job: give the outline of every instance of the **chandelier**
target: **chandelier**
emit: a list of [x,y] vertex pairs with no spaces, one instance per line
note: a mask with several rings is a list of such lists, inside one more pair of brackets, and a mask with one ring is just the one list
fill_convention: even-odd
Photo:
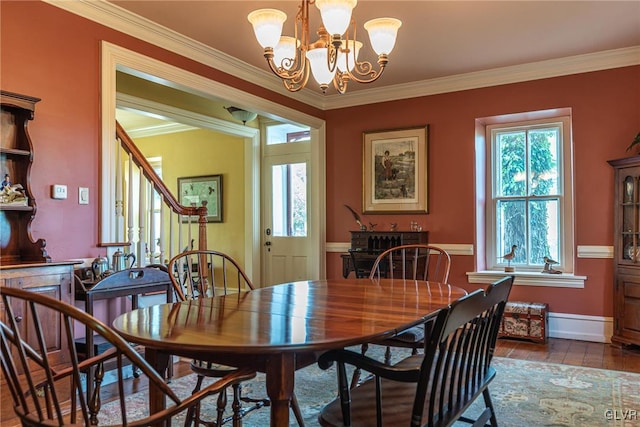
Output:
[[[378,18],[365,22],[364,27],[369,35],[371,46],[378,56],[376,69],[369,61],[358,61],[358,56],[363,43],[357,40],[355,20],[350,16],[358,0],[302,0],[296,15],[294,36],[281,36],[283,24],[287,17],[284,12],[274,9],[259,9],[250,13],[247,18],[252,25],[258,42],[264,48],[264,55],[272,72],[282,79],[286,89],[292,92],[298,91],[305,87],[311,73],[324,94],[331,81],[338,92],[342,94],[346,92],[348,82],[352,80],[361,83],[370,83],[376,81],[382,74],[388,62],[388,56],[395,44],[396,36],[402,21],[394,18]],[[309,8],[313,3],[320,11],[323,25],[317,30],[318,39],[311,42],[309,34]]]

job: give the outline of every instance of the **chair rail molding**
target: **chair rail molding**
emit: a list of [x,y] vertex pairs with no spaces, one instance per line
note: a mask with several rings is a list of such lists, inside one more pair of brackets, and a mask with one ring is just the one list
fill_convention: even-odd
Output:
[[[435,243],[429,243],[430,245],[439,247],[446,250],[450,255],[474,255],[474,248],[473,244],[457,244]],[[351,247],[351,242],[326,242],[326,253],[346,253]]]

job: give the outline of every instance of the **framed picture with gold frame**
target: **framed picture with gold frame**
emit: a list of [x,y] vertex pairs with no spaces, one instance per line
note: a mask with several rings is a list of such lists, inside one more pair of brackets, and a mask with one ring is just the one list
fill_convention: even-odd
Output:
[[[207,176],[184,177],[178,178],[179,203],[185,206],[194,206],[199,207],[206,201],[207,213],[207,222],[223,222],[222,189],[222,175],[211,175]],[[182,218],[182,222],[187,222],[189,219],[188,216]]]
[[417,127],[377,131],[363,131],[363,213],[369,214],[414,213],[428,213],[428,157],[427,153],[428,137],[428,125]]

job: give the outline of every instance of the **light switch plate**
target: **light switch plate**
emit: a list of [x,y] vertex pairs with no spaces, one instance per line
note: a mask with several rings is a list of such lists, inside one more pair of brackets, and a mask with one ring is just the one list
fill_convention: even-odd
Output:
[[89,203],[89,188],[85,187],[79,187],[79,191],[78,195],[79,199],[78,200],[79,204],[83,204],[88,205]]
[[65,185],[52,185],[51,188],[51,197],[54,199],[66,199],[67,197],[67,186]]

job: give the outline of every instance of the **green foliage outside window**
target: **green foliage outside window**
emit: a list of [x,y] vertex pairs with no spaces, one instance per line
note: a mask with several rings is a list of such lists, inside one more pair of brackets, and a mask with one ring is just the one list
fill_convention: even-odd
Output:
[[[497,258],[510,251],[511,245],[517,245],[516,256],[511,264],[543,264],[543,256],[549,256],[557,260],[559,256],[559,242],[558,227],[560,202],[559,197],[559,127],[499,132],[496,136],[498,169],[496,195],[497,238],[496,242]],[[557,226],[550,229],[551,223]]]
[[292,192],[291,196],[292,200],[292,221],[291,219],[292,229],[290,236],[307,236],[307,177],[306,164],[303,163],[291,165],[292,173],[291,182]]

